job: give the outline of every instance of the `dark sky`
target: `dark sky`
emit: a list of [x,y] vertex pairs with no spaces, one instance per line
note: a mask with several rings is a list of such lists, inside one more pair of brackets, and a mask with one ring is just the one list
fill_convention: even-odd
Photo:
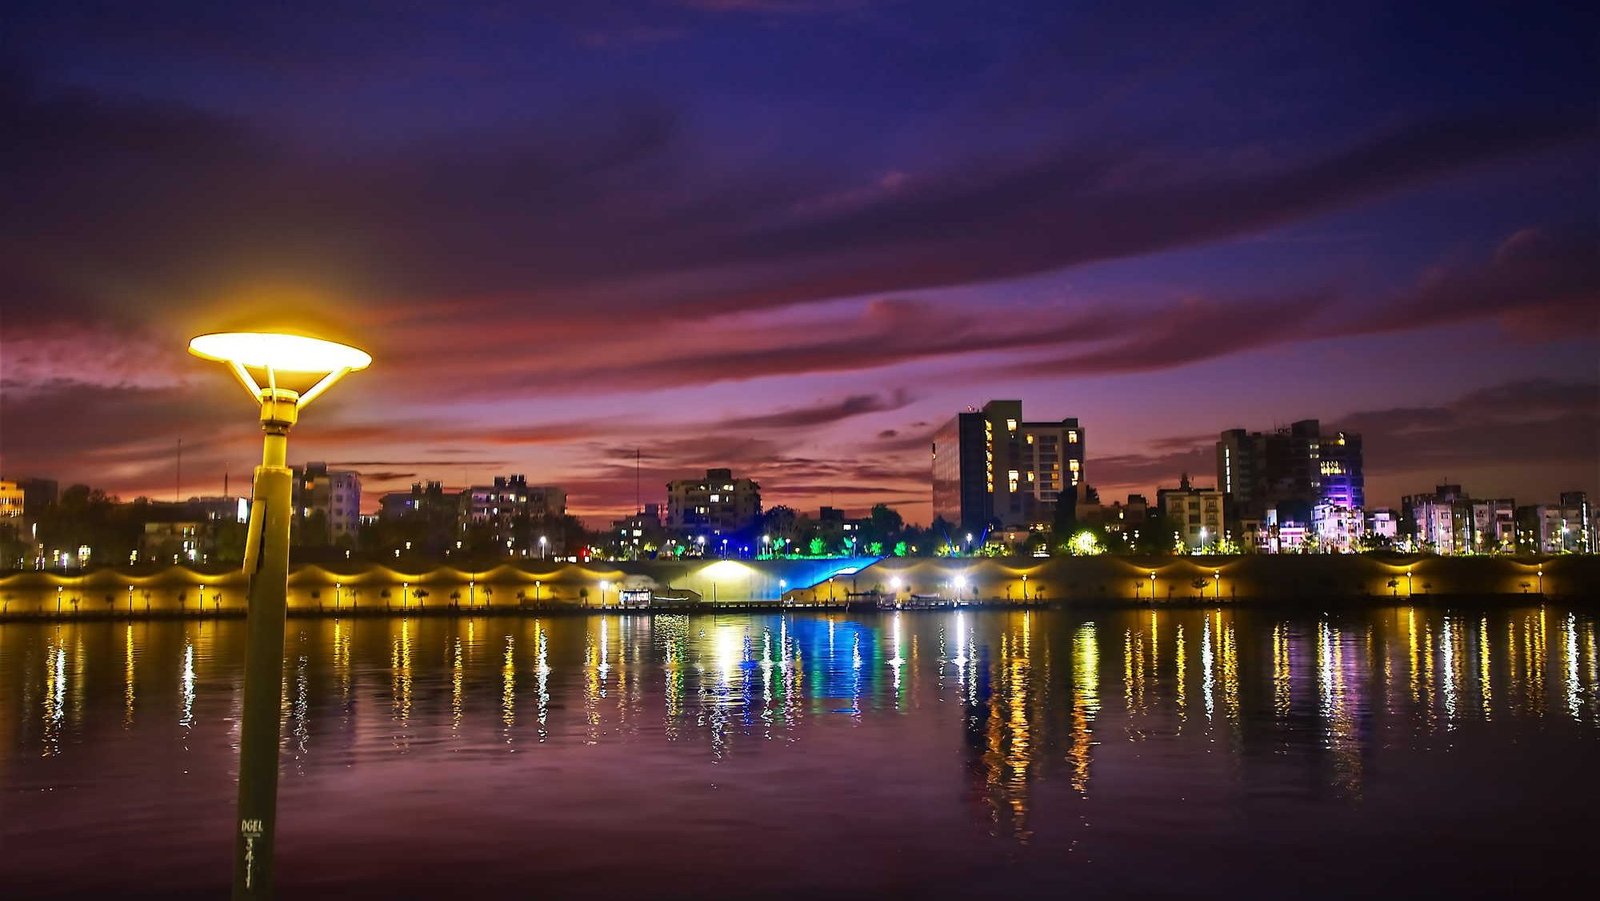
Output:
[[191,334],[231,327],[292,326],[357,341],[378,360],[309,410],[291,443],[291,461],[321,459],[362,469],[370,509],[379,493],[432,477],[453,486],[510,471],[569,486],[574,509],[593,518],[634,505],[634,448],[642,448],[646,501],[669,479],[724,464],[761,480],[767,504],[861,508],[880,499],[927,520],[929,431],[969,404],[1019,397],[1030,420],[1079,416],[1089,435],[1088,477],[1107,499],[1173,482],[1185,468],[1212,481],[1215,433],[1311,418],[1365,432],[1370,502],[1383,505],[1447,477],[1479,495],[1546,501],[1562,488],[1600,489],[1600,269],[1597,253],[1596,14],[1579,4],[806,2],[799,0],[435,4],[321,1],[314,3],[7,3],[0,40],[0,474],[88,481],[122,495],[172,496],[175,442],[184,440],[183,495],[241,489],[259,450],[248,402],[221,370],[182,353]]

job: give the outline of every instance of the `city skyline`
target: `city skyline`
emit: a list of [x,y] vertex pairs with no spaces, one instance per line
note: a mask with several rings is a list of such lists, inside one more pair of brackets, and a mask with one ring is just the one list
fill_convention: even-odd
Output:
[[174,3],[87,18],[69,3],[18,11],[15,48],[0,60],[0,104],[14,128],[0,181],[11,194],[0,255],[0,475],[88,483],[123,496],[171,497],[177,440],[183,440],[183,496],[244,487],[259,439],[224,374],[186,358],[187,339],[218,328],[294,326],[353,341],[374,353],[375,366],[306,416],[290,460],[361,470],[367,502],[421,480],[468,486],[511,472],[567,489],[572,511],[595,524],[635,508],[635,449],[646,488],[721,466],[758,481],[768,504],[862,510],[885,501],[916,523],[930,521],[928,443],[940,424],[993,398],[1020,398],[1038,418],[1076,417],[1092,435],[1086,478],[1107,502],[1191,477],[1212,482],[1217,434],[1312,419],[1365,437],[1368,506],[1389,506],[1442,482],[1534,503],[1573,489],[1600,495],[1600,274],[1593,223],[1592,13],[1458,7],[1448,23],[1421,11],[1237,5],[1223,11],[1029,7],[976,13],[956,5],[681,2],[631,8],[596,4],[520,16],[469,4],[441,27],[428,13],[356,7],[275,15]]

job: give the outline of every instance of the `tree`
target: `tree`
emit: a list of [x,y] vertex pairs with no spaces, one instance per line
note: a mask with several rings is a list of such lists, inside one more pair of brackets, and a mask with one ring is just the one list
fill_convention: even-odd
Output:
[[[1386,585],[1391,591],[1392,596],[1397,596],[1397,591],[1399,583],[1398,578],[1392,577],[1386,581]],[[1526,586],[1527,582],[1522,584]]]
[[904,530],[904,521],[900,514],[887,504],[881,503],[875,505],[870,509],[868,527],[872,538],[887,543],[897,539]]
[[823,538],[819,536],[811,539],[808,546],[809,555],[813,557],[822,557],[826,552],[826,544]]
[[1163,513],[1158,512],[1153,514],[1137,530],[1137,538],[1133,545],[1137,552],[1143,554],[1167,554],[1172,552],[1173,545],[1171,539],[1174,528],[1172,521]]
[[1080,530],[1071,536],[1064,546],[1065,550],[1073,556],[1089,556],[1102,554],[1106,552],[1106,544],[1098,530],[1085,528]]
[[1077,489],[1069,484],[1059,492],[1055,505],[1052,524],[1053,544],[1058,546],[1069,540],[1069,536],[1073,535],[1077,526]]

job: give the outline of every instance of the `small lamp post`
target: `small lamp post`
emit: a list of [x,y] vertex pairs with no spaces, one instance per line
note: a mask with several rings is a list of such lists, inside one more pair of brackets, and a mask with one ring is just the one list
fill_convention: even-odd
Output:
[[[193,338],[189,351],[201,358],[225,363],[257,404],[264,437],[262,463],[256,468],[243,568],[249,576],[243,712],[240,737],[240,770],[232,897],[236,899],[270,898],[273,894],[272,862],[275,826],[279,731],[292,488],[292,474],[286,463],[287,436],[302,409],[346,374],[369,367],[371,356],[353,347],[298,335],[266,333],[214,333]],[[303,392],[279,384],[280,373],[303,381],[308,375],[315,379]],[[256,374],[265,375],[266,386],[257,383]]]
[[1028,577],[1025,573],[1021,577],[1021,584],[1022,598],[1025,603],[1028,599],[1028,591],[1027,587]]
[[1220,570],[1213,570],[1214,597],[1220,601]]

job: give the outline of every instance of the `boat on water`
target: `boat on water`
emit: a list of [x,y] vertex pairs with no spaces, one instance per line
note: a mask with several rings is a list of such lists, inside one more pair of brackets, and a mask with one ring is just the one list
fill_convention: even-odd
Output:
[[918,594],[914,593],[905,598],[893,597],[885,597],[879,600],[878,609],[893,610],[919,610],[944,608],[957,606],[958,602],[951,598],[947,598],[937,593],[929,594]]

